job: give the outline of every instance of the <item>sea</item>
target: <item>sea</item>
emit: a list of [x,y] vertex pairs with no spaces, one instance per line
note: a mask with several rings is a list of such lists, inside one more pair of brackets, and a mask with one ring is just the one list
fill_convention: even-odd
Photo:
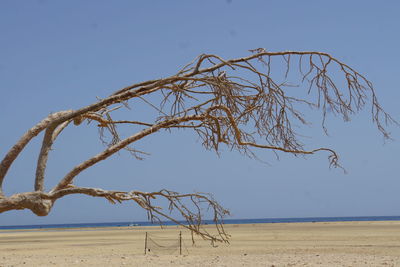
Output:
[[[253,219],[228,219],[224,220],[224,224],[246,224],[269,223],[302,223],[325,222],[338,222],[361,221],[400,221],[400,216],[366,216],[362,217],[317,217],[295,218],[275,218]],[[8,230],[49,229],[58,230],[56,229],[93,228],[118,227],[152,226],[161,224],[159,223],[154,223],[147,221],[143,221],[141,222],[111,222],[89,223],[54,224],[28,225],[16,225],[0,226],[0,230]],[[177,225],[173,222],[167,222],[162,222],[162,225]],[[213,224],[213,221],[209,220],[204,220],[204,224]]]

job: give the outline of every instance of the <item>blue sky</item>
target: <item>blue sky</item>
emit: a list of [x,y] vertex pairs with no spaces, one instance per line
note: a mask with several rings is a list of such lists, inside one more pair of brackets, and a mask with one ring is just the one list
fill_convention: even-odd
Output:
[[[193,1],[13,1],[2,0],[0,4],[0,115],[0,158],[12,146],[25,131],[50,113],[66,109],[74,109],[91,103],[129,84],[170,75],[201,53],[214,53],[226,58],[247,56],[249,49],[263,47],[271,51],[290,50],[316,50],[330,53],[358,70],[373,82],[382,106],[400,121],[398,79],[400,75],[399,52],[400,5],[398,1],[225,1],[221,0]],[[337,151],[348,173],[329,168],[324,153],[303,159],[282,154],[278,162],[270,151],[259,151],[258,155],[268,164],[246,158],[237,153],[225,150],[220,157],[203,149],[197,137],[189,132],[161,133],[140,142],[137,147],[150,153],[144,161],[137,161],[124,152],[83,173],[77,180],[78,185],[117,189],[153,191],[166,188],[182,192],[209,192],[233,213],[233,218],[249,218],[400,215],[399,173],[400,167],[398,156],[400,133],[399,128],[389,127],[394,141],[385,142],[380,134],[373,126],[367,110],[357,115],[350,123],[343,123],[337,118],[329,118],[330,136],[324,136],[321,128],[306,129],[308,147],[329,146]],[[14,211],[0,214],[0,225],[119,221],[138,221],[147,219],[145,212],[131,204],[112,205],[101,199],[82,196],[70,196],[57,201],[51,214],[46,217],[37,217],[29,211]],[[97,137],[97,129],[78,127],[66,132],[57,141],[49,163],[47,187],[53,184],[77,163],[98,152],[103,148]],[[34,141],[10,170],[4,185],[7,194],[32,190],[35,164],[40,143]]]

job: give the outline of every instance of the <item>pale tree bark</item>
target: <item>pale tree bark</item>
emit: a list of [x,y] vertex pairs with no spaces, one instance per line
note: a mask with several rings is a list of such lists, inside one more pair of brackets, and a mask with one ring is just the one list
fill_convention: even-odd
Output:
[[[156,192],[127,191],[116,191],[97,188],[85,188],[74,185],[75,179],[80,173],[124,149],[141,159],[143,153],[132,146],[136,142],[163,130],[190,129],[200,137],[205,148],[219,153],[222,146],[256,159],[257,149],[272,150],[275,154],[282,153],[307,156],[322,151],[329,153],[328,159],[331,166],[340,167],[338,154],[332,148],[320,147],[307,149],[300,140],[301,136],[291,127],[294,123],[302,125],[309,124],[303,111],[310,108],[320,112],[322,129],[327,132],[327,113],[340,116],[347,121],[367,104],[371,106],[372,121],[385,138],[390,138],[385,126],[391,123],[398,124],[380,105],[371,82],[351,67],[326,53],[309,51],[305,52],[294,51],[270,52],[263,49],[254,49],[248,57],[227,60],[215,55],[201,55],[172,76],[130,85],[115,92],[108,97],[77,110],[62,111],[51,114],[27,131],[6,154],[0,164],[0,213],[12,210],[28,209],[39,216],[45,216],[50,212],[56,200],[67,195],[80,194],[108,199],[112,203],[132,201],[145,210],[152,221],[167,219],[182,225],[194,233],[212,241],[228,241],[229,236],[223,229],[223,218],[230,213],[218,204],[211,195],[199,193],[181,194],[164,189]],[[89,126],[97,123],[101,141],[107,145],[103,151],[78,164],[62,176],[55,187],[46,191],[45,184],[47,163],[54,143],[65,128],[82,127],[85,120]],[[24,192],[7,196],[3,191],[2,185],[9,169],[29,142],[44,131],[42,145],[38,155],[33,192]],[[143,102],[154,111],[151,121],[143,121],[138,113],[132,119],[114,119],[117,110],[128,108],[131,102]],[[203,215],[201,211],[204,206],[211,209],[218,234],[211,234],[202,227]],[[154,202],[159,199],[167,200],[170,210],[164,211]],[[131,127],[133,134],[123,137],[117,127]],[[297,76],[296,87],[287,80]],[[280,69],[280,75],[273,76],[272,69],[276,74]],[[157,103],[153,103],[155,99],[162,99]]]

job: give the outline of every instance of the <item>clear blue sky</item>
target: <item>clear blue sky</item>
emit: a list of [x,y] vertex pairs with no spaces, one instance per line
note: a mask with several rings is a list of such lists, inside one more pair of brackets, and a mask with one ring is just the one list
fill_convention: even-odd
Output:
[[[199,1],[44,1],[4,1],[0,2],[0,158],[25,131],[50,113],[61,110],[78,108],[129,84],[170,75],[201,53],[215,53],[225,58],[247,56],[249,49],[264,47],[271,51],[286,50],[318,50],[330,53],[357,69],[373,82],[382,105],[396,118],[400,120],[399,98],[400,56],[398,52],[400,45],[400,3],[396,1],[260,1],[219,0]],[[395,141],[385,143],[379,132],[373,127],[367,110],[347,124],[330,118],[330,137],[325,137],[320,129],[305,130],[312,139],[305,139],[313,147],[325,145],[335,149],[340,155],[348,174],[336,169],[329,169],[325,153],[303,159],[283,155],[278,162],[270,151],[261,151],[257,154],[270,164],[263,164],[227,150],[219,157],[203,149],[196,136],[189,133],[157,134],[139,143],[139,148],[152,154],[143,161],[138,161],[123,153],[83,173],[77,179],[77,184],[112,189],[133,189],[151,191],[167,188],[182,192],[210,192],[226,207],[230,209],[234,218],[249,218],[400,215],[400,167],[398,153],[400,149],[400,129],[395,127],[389,128]],[[29,211],[16,211],[0,214],[0,225],[120,221],[138,221],[146,219],[146,213],[132,204],[112,205],[102,199],[83,196],[70,196],[57,201],[51,215],[38,218]],[[49,164],[47,186],[51,186],[73,166],[103,148],[98,139],[96,129],[85,130],[79,127],[62,134],[55,146]],[[32,190],[35,164],[39,147],[37,142],[29,146],[10,171],[4,185],[7,194]]]

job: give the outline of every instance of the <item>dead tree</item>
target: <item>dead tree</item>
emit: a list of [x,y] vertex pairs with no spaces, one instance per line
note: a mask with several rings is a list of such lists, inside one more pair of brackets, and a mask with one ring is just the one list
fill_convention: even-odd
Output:
[[[346,64],[326,53],[286,51],[282,52],[270,52],[263,49],[255,49],[248,57],[226,60],[216,55],[205,54],[201,55],[172,76],[134,84],[117,91],[109,96],[77,110],[60,111],[49,115],[26,132],[6,154],[0,165],[0,213],[11,210],[29,209],[38,216],[46,216],[56,200],[66,195],[81,194],[104,198],[112,202],[133,201],[147,211],[150,220],[168,219],[182,224],[177,217],[173,218],[170,212],[164,211],[154,204],[155,199],[166,199],[169,204],[169,211],[175,210],[187,221],[183,226],[204,238],[214,241],[227,241],[228,236],[222,226],[223,217],[230,213],[218,204],[210,195],[201,193],[181,194],[167,190],[152,192],[130,191],[114,191],[95,188],[85,188],[74,185],[75,178],[83,171],[123,149],[127,150],[138,159],[143,154],[133,146],[136,141],[163,130],[185,129],[194,131],[201,139],[203,147],[218,153],[223,146],[240,152],[250,157],[256,157],[255,149],[268,149],[278,154],[283,152],[295,155],[306,155],[327,151],[330,165],[334,167],[339,167],[338,154],[333,150],[325,147],[306,149],[293,125],[304,125],[309,123],[302,111],[309,108],[321,112],[321,126],[326,131],[326,118],[328,113],[340,116],[347,122],[351,115],[361,110],[366,104],[370,105],[373,122],[385,138],[389,137],[385,127],[390,123],[397,123],[382,108],[378,102],[373,86],[364,76]],[[53,144],[66,127],[78,127],[86,124],[98,126],[101,141],[106,145],[104,150],[75,166],[59,180],[58,184],[50,190],[45,190],[44,183],[47,160]],[[38,158],[33,192],[24,192],[8,196],[4,194],[1,186],[11,165],[28,143],[42,132],[44,132]],[[145,103],[155,112],[152,120],[144,121],[140,114],[134,114],[134,118],[115,119],[116,110],[126,108],[139,101]],[[211,208],[218,234],[214,235],[201,228],[203,204]],[[132,135],[121,137],[119,127],[130,127]],[[293,76],[297,85],[290,84],[286,81]]]

